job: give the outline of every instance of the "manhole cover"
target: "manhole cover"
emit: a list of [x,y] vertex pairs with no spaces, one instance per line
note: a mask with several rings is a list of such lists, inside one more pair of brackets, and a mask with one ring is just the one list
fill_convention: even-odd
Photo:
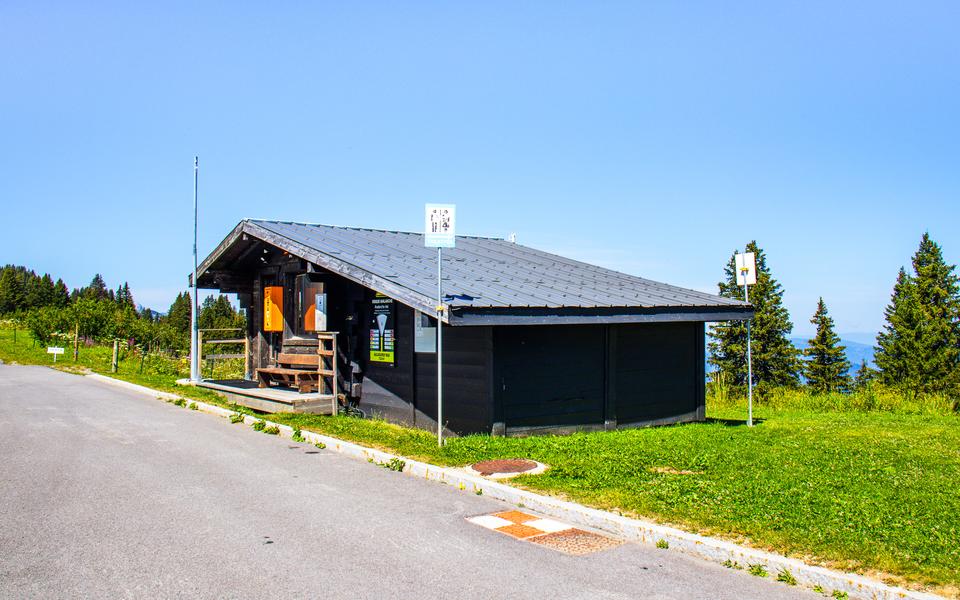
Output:
[[576,555],[583,555],[619,546],[624,542],[590,532],[577,529],[566,530],[528,538],[527,541],[569,554]]
[[519,474],[534,470],[541,465],[534,461],[523,459],[499,459],[479,462],[472,465],[473,470],[484,476],[488,476],[499,473],[506,474]]

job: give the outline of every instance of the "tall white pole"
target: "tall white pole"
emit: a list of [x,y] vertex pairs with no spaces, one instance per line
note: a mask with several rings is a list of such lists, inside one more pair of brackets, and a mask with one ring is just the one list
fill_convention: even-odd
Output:
[[191,335],[191,381],[198,382],[200,378],[199,371],[198,324],[198,309],[197,278],[198,264],[197,241],[198,217],[198,157],[195,156],[194,173],[194,224],[193,247],[193,267],[192,290]]
[[[747,424],[749,427],[753,427],[752,410],[752,394],[753,390],[752,375],[751,331],[751,326],[752,318],[747,320],[747,349],[748,383],[748,419]],[[745,301],[749,303],[748,287],[745,277],[744,281]]]
[[442,381],[442,319],[443,315],[442,274],[442,247],[437,247],[438,255],[437,263],[438,267],[437,292],[437,372],[437,432],[438,446],[443,446]]

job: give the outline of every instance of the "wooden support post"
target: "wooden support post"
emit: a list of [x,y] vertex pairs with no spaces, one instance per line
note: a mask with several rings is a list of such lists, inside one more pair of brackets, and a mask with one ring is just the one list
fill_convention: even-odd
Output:
[[73,358],[74,362],[78,362],[79,344],[79,324],[77,321],[75,324],[74,341]]
[[243,378],[247,380],[252,378],[251,366],[250,345],[250,337],[248,333],[244,339],[244,373]]
[[118,369],[118,362],[119,340],[117,339],[114,340],[112,359],[111,368],[111,373],[117,373]]
[[337,378],[338,374],[336,333],[333,333],[331,337],[331,348],[332,352],[330,356],[332,375],[332,393],[331,416],[337,416],[338,410],[338,383]]

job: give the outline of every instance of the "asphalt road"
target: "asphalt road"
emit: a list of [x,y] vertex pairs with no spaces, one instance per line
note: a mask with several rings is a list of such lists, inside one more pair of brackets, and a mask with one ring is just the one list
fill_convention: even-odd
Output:
[[81,377],[38,367],[0,366],[0,597],[7,598],[511,598],[677,598],[804,598],[813,594],[669,551],[633,544],[581,557],[567,555],[467,523],[465,517],[512,508],[506,504],[400,474],[357,460],[257,432],[221,418],[189,410]]

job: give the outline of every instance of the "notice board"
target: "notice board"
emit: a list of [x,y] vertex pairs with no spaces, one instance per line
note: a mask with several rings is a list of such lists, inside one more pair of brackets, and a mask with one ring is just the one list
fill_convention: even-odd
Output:
[[395,313],[394,300],[379,293],[372,300],[372,319],[370,329],[369,361],[393,366],[395,362]]

